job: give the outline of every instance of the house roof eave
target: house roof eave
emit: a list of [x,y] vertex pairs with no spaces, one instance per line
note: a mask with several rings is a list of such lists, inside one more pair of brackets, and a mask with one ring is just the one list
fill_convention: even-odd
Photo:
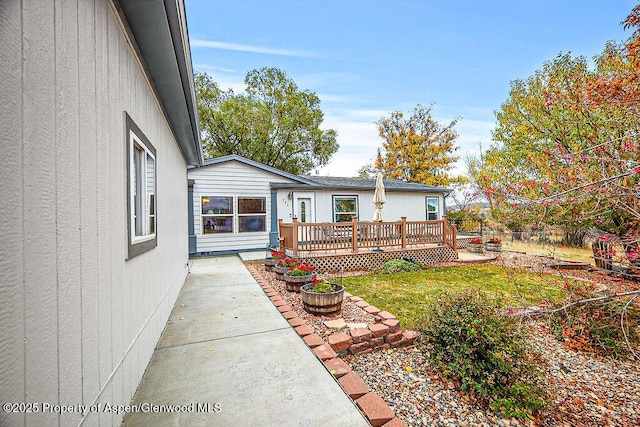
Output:
[[[363,191],[374,191],[376,187],[366,186],[336,186],[318,185],[314,186],[294,184],[284,183],[272,183],[270,188],[277,189],[300,190],[340,191],[344,192]],[[431,193],[445,194],[447,189],[441,188],[433,187],[431,188],[385,188],[385,193],[393,192],[416,193],[426,194]]]
[[[215,165],[232,161],[236,161],[268,172],[291,180],[295,182],[295,185],[303,185],[306,187],[318,187],[321,185],[314,181],[307,179],[304,177],[286,172],[281,170],[264,164],[235,154],[228,155],[205,160],[203,164],[200,168],[204,168]],[[196,168],[190,168],[191,171]]]
[[204,161],[199,130],[199,125],[185,11],[183,0],[112,0],[136,50],[175,136],[184,158],[189,165],[202,165]]

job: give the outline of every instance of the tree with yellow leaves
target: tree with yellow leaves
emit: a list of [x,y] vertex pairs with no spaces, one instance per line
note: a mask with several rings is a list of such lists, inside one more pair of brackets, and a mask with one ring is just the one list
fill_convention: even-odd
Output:
[[418,104],[411,115],[407,117],[400,111],[393,112],[387,117],[381,118],[377,123],[380,137],[384,139],[383,145],[384,155],[379,155],[376,161],[375,168],[383,170],[387,178],[438,186],[447,186],[454,179],[447,173],[458,158],[452,154],[458,149],[454,144],[458,135],[454,128],[457,118],[444,127],[431,116],[432,106],[426,107]]

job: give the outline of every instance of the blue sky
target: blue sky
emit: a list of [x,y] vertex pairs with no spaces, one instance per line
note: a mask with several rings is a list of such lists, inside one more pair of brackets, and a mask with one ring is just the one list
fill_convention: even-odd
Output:
[[416,104],[433,105],[432,115],[444,125],[457,116],[461,118],[457,126],[460,159],[453,173],[465,173],[464,158],[490,145],[495,112],[507,98],[510,81],[529,77],[545,62],[563,51],[589,58],[602,51],[608,40],[624,41],[629,35],[620,24],[637,2],[629,0],[518,0],[500,1],[441,0],[405,1],[349,0],[335,1],[253,0],[247,1],[185,0],[194,70],[208,73],[224,89],[243,90],[246,71],[267,66],[281,68],[301,89],[313,91],[320,97],[325,119],[323,127],[337,129],[340,148],[329,165],[319,170],[322,175],[353,176],[359,167],[373,159],[382,142],[377,133],[376,121],[394,111],[410,112]]

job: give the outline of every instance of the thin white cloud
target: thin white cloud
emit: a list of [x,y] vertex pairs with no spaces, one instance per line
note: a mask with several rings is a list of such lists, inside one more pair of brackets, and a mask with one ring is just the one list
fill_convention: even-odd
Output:
[[345,112],[346,115],[353,118],[361,120],[365,120],[373,122],[376,122],[382,118],[389,115],[390,111],[380,110],[371,110],[363,109],[359,110],[349,110]]
[[191,47],[199,47],[244,52],[283,56],[304,57],[312,57],[316,56],[314,53],[303,51],[288,49],[274,48],[223,42],[200,39],[191,39],[190,42]]
[[296,76],[296,82],[300,88],[313,87],[317,88],[326,87],[334,88],[346,85],[350,85],[362,78],[359,74],[333,71],[328,71],[326,72],[319,72],[303,74]]
[[[388,115],[389,111],[377,109],[355,109],[331,108],[324,109],[326,116],[331,117],[336,121],[353,122],[360,122],[375,126],[375,122]],[[349,101],[347,98],[344,103]],[[321,95],[321,99],[324,100],[324,99]]]
[[238,74],[235,70],[227,69],[222,69],[218,67],[207,64],[194,64],[194,70],[200,72],[207,72],[218,85],[220,89],[225,91],[231,89],[237,94],[245,92],[244,76]]
[[220,67],[208,65],[209,64],[198,64],[194,63],[193,65],[194,69],[200,71],[219,72],[230,74],[231,74],[238,72],[234,69]]
[[457,145],[460,147],[459,152],[463,152],[469,150],[479,153],[481,143],[483,149],[487,149],[491,141],[491,132],[494,128],[495,124],[491,121],[475,120],[466,120],[462,119],[456,126],[459,136],[457,140]]
[[329,102],[335,103],[352,104],[359,103],[363,101],[363,99],[359,97],[348,96],[344,95],[340,95],[324,93],[320,93],[316,92],[316,94],[324,104],[324,102],[330,103]]
[[338,116],[330,115],[326,115],[323,124],[323,128],[331,128],[336,130],[338,134],[337,141],[340,146],[339,150],[332,158],[330,164],[320,169],[320,175],[337,176],[355,176],[359,168],[374,158],[379,147],[382,141],[378,135],[377,126],[371,121],[362,121],[345,119],[343,115]]

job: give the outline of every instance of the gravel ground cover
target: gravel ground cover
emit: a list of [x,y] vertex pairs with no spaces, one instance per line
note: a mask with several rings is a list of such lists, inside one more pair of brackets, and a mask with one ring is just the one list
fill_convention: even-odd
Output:
[[538,333],[532,335],[530,342],[548,365],[546,382],[553,397],[551,406],[537,418],[530,420],[505,419],[489,409],[483,410],[475,406],[468,395],[456,390],[454,383],[445,379],[431,368],[419,348],[396,349],[391,352],[380,352],[347,358],[351,368],[360,375],[373,391],[377,393],[394,409],[396,416],[410,426],[634,426],[640,425],[640,369],[636,363],[629,361],[609,361],[597,358],[592,355],[568,350],[559,342],[547,334],[540,325],[532,325]]
[[[254,276],[260,276],[266,279],[269,283],[293,309],[299,317],[303,319],[318,335],[325,339],[331,334],[347,329],[348,326],[338,329],[330,329],[323,323],[330,320],[341,319],[348,323],[375,323],[375,319],[373,315],[367,313],[348,299],[343,300],[341,313],[333,316],[317,316],[307,313],[304,309],[300,294],[286,291],[286,283],[275,279],[275,274],[264,271],[264,267],[259,264],[246,264],[247,267]],[[321,280],[329,276],[317,275]],[[358,274],[356,271],[350,274]]]
[[[346,360],[375,393],[379,395],[395,410],[396,416],[410,426],[621,426],[640,426],[640,362],[629,360],[613,360],[569,349],[549,334],[543,321],[527,324],[533,330],[529,342],[547,365],[546,383],[552,396],[552,403],[547,410],[534,419],[520,420],[503,418],[492,410],[478,408],[467,394],[457,391],[455,385],[430,367],[421,351],[415,347],[375,352],[360,356],[348,356]],[[503,253],[494,263],[512,268],[523,268],[542,273],[559,274],[595,283],[602,291],[635,289],[638,284],[604,276],[598,272],[579,270],[560,271],[548,269],[549,258],[513,253]],[[304,312],[299,295],[287,292],[283,282],[276,281],[273,274],[264,272],[262,266],[248,266],[255,273],[263,275],[304,320],[323,338],[336,331],[326,327],[323,321],[337,318],[317,317]],[[349,301],[344,301],[341,317],[347,322],[373,322],[374,318]],[[364,272],[351,272],[358,275]]]

